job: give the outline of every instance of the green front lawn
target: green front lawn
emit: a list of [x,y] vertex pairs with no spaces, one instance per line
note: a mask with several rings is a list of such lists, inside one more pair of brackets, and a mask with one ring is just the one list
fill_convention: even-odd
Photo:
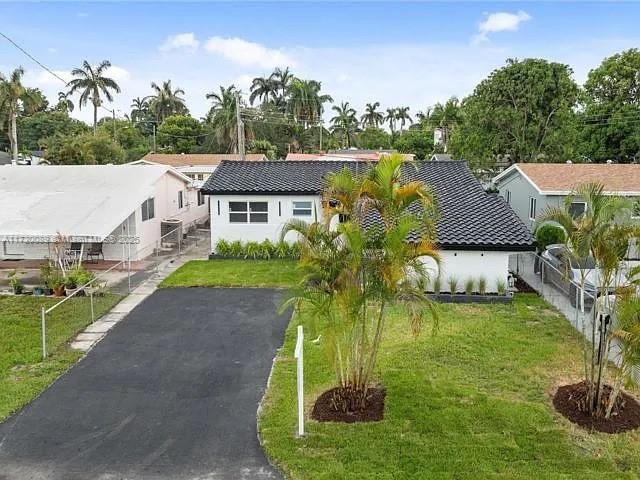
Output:
[[[71,350],[68,346],[68,341],[85,328],[91,321],[89,297],[70,299],[47,316],[47,344],[49,355],[45,361],[42,360],[41,340],[41,306],[50,307],[60,299],[28,296],[0,296],[0,421],[29,402],[50,384],[81,356],[80,352]],[[97,317],[107,312],[122,298],[116,295],[108,295],[103,297],[95,297],[95,310]]]
[[292,286],[299,278],[296,261],[276,259],[272,260],[244,260],[223,259],[219,260],[195,260],[187,263],[179,268],[161,283],[160,287],[268,287],[283,288]]
[[[378,364],[377,378],[387,389],[384,421],[352,425],[307,421],[305,438],[296,440],[296,366],[293,356],[297,319],[292,321],[287,331],[283,349],[279,352],[261,414],[259,427],[267,455],[292,479],[575,479],[640,479],[640,431],[618,435],[588,434],[554,413],[549,394],[556,385],[579,380],[581,367],[578,335],[564,318],[535,295],[517,295],[513,305],[441,305],[440,330],[434,338],[427,332],[417,339],[412,337],[401,311],[395,310],[388,323]],[[316,397],[334,383],[325,359],[323,347],[305,340],[305,366],[306,412],[310,411]],[[308,340],[316,335],[306,327]]]

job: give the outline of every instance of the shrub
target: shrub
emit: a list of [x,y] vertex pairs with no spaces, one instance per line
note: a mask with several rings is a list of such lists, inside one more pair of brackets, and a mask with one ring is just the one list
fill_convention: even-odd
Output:
[[296,242],[296,243],[291,244],[289,248],[289,256],[296,259],[300,258],[301,251],[300,244]]
[[234,240],[236,241],[231,242],[229,246],[229,256],[233,257],[237,257],[240,258],[245,256],[245,250],[242,244],[239,240]]
[[566,243],[566,236],[563,229],[553,224],[543,224],[538,227],[535,232],[538,251],[544,251],[548,245],[562,243]]
[[229,242],[223,239],[222,239],[217,242],[216,247],[216,253],[223,256],[231,256],[231,247]]
[[475,282],[473,278],[469,277],[465,283],[465,294],[468,295],[472,295],[474,290],[474,286]]
[[290,256],[290,248],[289,244],[285,241],[281,239],[274,247],[274,253],[275,257],[282,259]]
[[94,274],[88,271],[82,266],[77,266],[67,272],[65,280],[65,286],[71,289],[83,286],[95,278]]
[[457,290],[458,284],[458,279],[454,276],[450,276],[448,279],[448,283],[449,289],[451,294],[455,294]]
[[434,281],[433,290],[435,294],[439,294],[441,289],[441,278],[439,275],[438,277],[434,279]]
[[504,279],[498,279],[496,282],[496,289],[498,294],[501,295],[506,295],[506,283]]
[[275,256],[275,246],[269,239],[265,239],[260,245],[260,249],[259,258],[263,259],[268,260]]
[[485,295],[486,293],[487,281],[485,277],[484,276],[480,276],[478,280],[478,291],[480,295]]
[[261,244],[255,241],[250,241],[245,244],[244,249],[244,258],[247,259],[247,258],[256,259],[260,257],[261,251]]

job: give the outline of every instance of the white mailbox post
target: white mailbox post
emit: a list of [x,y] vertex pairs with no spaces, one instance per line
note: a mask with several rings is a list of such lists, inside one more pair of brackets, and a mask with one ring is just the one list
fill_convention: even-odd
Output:
[[294,355],[297,360],[297,390],[298,412],[298,436],[300,437],[304,436],[304,411],[303,370],[303,328],[300,324],[297,328],[297,338]]

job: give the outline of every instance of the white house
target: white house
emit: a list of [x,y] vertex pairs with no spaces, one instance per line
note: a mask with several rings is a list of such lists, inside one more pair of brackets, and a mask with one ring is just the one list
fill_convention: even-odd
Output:
[[[442,290],[446,291],[448,278],[455,276],[461,289],[467,279],[484,277],[488,283],[488,291],[495,290],[497,281],[507,281],[509,255],[518,251],[533,250],[533,242],[530,232],[503,200],[484,191],[464,162],[458,161],[427,161],[419,163],[418,170],[409,164],[404,171],[407,180],[421,180],[431,187],[438,201],[440,216],[437,227],[437,239],[442,258],[440,274]],[[222,162],[201,190],[210,197],[212,249],[221,240],[260,241],[266,239],[278,242],[283,225],[292,217],[310,221],[322,216],[321,194],[325,175],[347,167],[359,173],[371,167],[369,163],[349,161],[323,161]]]
[[208,214],[205,198],[198,189],[193,187],[189,178],[170,167],[158,165],[83,165],[79,166],[4,166],[0,167],[0,259],[39,259],[53,256],[52,251],[57,238],[63,237],[67,244],[79,244],[83,253],[93,249],[101,250],[105,260],[141,259],[153,252],[161,236],[161,224],[166,220],[165,231],[172,225],[184,231],[197,223],[206,221]]

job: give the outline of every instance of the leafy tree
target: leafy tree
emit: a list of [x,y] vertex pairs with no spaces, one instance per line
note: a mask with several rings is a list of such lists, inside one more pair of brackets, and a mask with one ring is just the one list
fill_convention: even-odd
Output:
[[452,132],[461,121],[462,117],[460,103],[457,97],[452,97],[443,104],[437,103],[425,113],[421,113],[417,114],[421,127],[427,131],[432,132],[437,128],[442,132],[442,151],[448,151],[449,140]]
[[373,128],[377,129],[384,121],[384,114],[380,112],[376,109],[380,106],[380,102],[375,102],[373,103],[367,103],[365,107],[365,113],[362,115],[360,120],[362,124],[363,128]]
[[622,162],[629,162],[640,159],[640,49],[630,49],[605,59],[600,66],[590,71],[584,86],[584,112],[579,116],[582,123],[583,155],[593,161],[605,161],[610,159]]
[[387,149],[391,147],[391,137],[387,132],[380,128],[376,128],[368,127],[357,134],[356,143],[359,148],[376,150],[377,149]]
[[427,131],[420,129],[409,129],[398,134],[396,138],[393,141],[393,147],[400,152],[414,154],[417,160],[422,160],[428,158],[433,151],[434,147],[433,140],[433,136]]
[[260,140],[254,140],[250,146],[248,150],[252,153],[260,153],[265,155],[271,160],[276,159],[276,147],[267,140],[263,140],[259,139]]
[[[327,203],[322,222],[307,223],[294,219],[285,226],[282,238],[291,231],[299,235],[301,252],[300,269],[304,275],[289,302],[310,312],[321,332],[329,361],[336,376],[337,387],[333,395],[333,407],[338,411],[353,412],[365,409],[368,401],[367,394],[375,367],[389,306],[396,304],[404,305],[412,331],[417,335],[425,318],[430,315],[436,317],[433,306],[421,287],[427,280],[428,274],[421,257],[430,257],[437,261],[439,257],[434,245],[435,211],[433,196],[422,182],[402,183],[403,159],[399,154],[382,158],[365,176],[355,176],[348,168],[330,176],[324,197],[333,200]],[[379,228],[364,229],[359,211],[374,213],[382,220]],[[421,232],[417,242],[407,242],[409,232]],[[337,215],[344,220],[333,230],[330,225]],[[421,205],[421,211],[407,211],[410,204]]]
[[358,127],[358,122],[355,109],[350,106],[348,102],[342,102],[340,106],[334,105],[331,109],[336,112],[335,116],[331,118],[332,129],[334,133],[340,133],[346,141],[347,147],[351,147],[352,140]]
[[166,118],[157,131],[157,140],[164,150],[174,153],[189,153],[193,151],[198,142],[202,140],[203,128],[200,122],[192,117],[184,115],[174,115]]
[[43,146],[42,140],[56,134],[67,136],[77,135],[88,132],[89,128],[84,122],[69,117],[66,111],[53,110],[38,112],[32,115],[18,118],[17,130],[23,147],[32,150],[37,150]]
[[55,135],[44,140],[45,148],[45,158],[55,164],[76,164],[80,165],[87,164],[91,165],[95,164],[122,163],[126,157],[125,150],[108,136],[98,132],[92,134],[88,133],[77,135]]
[[126,161],[131,161],[140,159],[150,151],[150,142],[136,126],[130,120],[118,119],[115,120],[105,117],[98,122],[98,134],[110,137],[125,150],[125,157]]
[[26,88],[22,83],[22,78],[25,70],[21,67],[17,67],[8,78],[4,78],[0,73],[0,122],[8,127],[8,137],[11,148],[13,162],[17,161],[19,148],[18,143],[17,126],[18,116],[24,113],[32,113],[37,111],[42,107],[46,107],[46,101],[39,90]]
[[151,96],[148,97],[149,110],[155,115],[156,121],[160,124],[168,117],[174,115],[185,115],[189,113],[184,99],[182,95],[184,95],[184,90],[178,87],[174,89],[171,84],[171,80],[163,81],[161,86],[152,81],[151,86],[154,92]]
[[97,110],[102,104],[101,94],[110,102],[114,100],[111,92],[120,93],[120,87],[114,80],[108,77],[104,76],[105,71],[112,66],[108,60],[104,60],[99,64],[93,67],[85,60],[80,68],[74,68],[71,73],[75,78],[70,81],[68,85],[70,86],[69,94],[72,95],[77,92],[81,92],[79,100],[79,109],[91,101],[94,110],[93,121],[94,134],[96,133],[97,127]]
[[472,95],[462,102],[462,123],[453,134],[451,149],[455,156],[479,163],[492,165],[497,155],[508,155],[512,162],[560,161],[574,157],[574,152],[576,133],[573,109],[578,97],[578,88],[572,77],[572,70],[566,65],[539,59],[526,59],[522,61],[509,59],[506,66],[494,71],[476,87]]

